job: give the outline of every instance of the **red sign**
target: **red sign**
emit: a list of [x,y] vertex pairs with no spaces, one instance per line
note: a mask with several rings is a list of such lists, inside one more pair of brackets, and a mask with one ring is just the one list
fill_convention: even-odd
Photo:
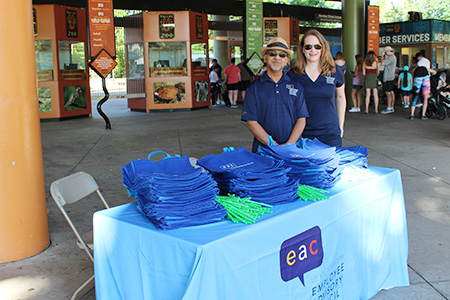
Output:
[[368,6],[368,35],[367,33],[368,38],[367,51],[374,51],[377,56],[378,56],[379,52],[379,33],[380,29],[379,14],[379,7],[377,6]]
[[111,56],[115,57],[116,54],[115,49],[114,18],[113,7],[113,0],[88,0],[89,17],[90,49],[90,57],[97,55],[104,48]]
[[105,51],[101,50],[99,54],[94,58],[90,65],[98,75],[104,78],[105,78],[110,74],[117,64],[115,60]]

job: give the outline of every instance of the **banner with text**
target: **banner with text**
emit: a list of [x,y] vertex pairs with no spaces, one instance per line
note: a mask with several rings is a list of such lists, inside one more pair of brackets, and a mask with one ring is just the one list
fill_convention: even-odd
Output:
[[379,50],[379,35],[380,31],[379,12],[379,7],[377,6],[368,6],[368,31],[367,38],[368,36],[367,43],[367,51],[374,51],[378,56]]
[[89,21],[90,47],[90,57],[93,57],[100,53],[102,49],[106,50],[112,57],[116,57],[115,48],[114,17],[113,6],[113,0],[88,0]]
[[255,52],[260,56],[260,50],[263,45],[263,4],[262,0],[246,0],[246,54],[248,58]]

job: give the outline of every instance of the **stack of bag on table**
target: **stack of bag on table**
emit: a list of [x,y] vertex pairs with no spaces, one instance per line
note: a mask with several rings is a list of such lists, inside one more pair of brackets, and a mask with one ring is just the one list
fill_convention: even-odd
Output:
[[[335,150],[339,157],[339,165],[346,167],[351,166],[361,168],[368,168],[368,163],[367,159],[368,153],[368,149],[360,145],[359,146],[347,147],[336,147]],[[312,140],[308,139],[301,139],[297,144],[297,146],[303,149],[314,151],[323,149],[334,148],[327,145],[323,143],[316,139]]]
[[225,148],[223,153],[216,155],[212,154],[198,160],[197,164],[209,171],[217,182],[221,191],[221,195],[233,194],[239,197],[244,198],[251,197],[252,200],[272,205],[289,202],[297,200],[297,181],[289,178],[288,173],[291,169],[283,167],[283,162],[274,160],[252,153],[241,147],[237,149],[229,148]]
[[302,184],[322,189],[330,189],[339,181],[343,167],[339,165],[339,157],[336,153],[336,148],[327,146],[322,148],[316,147],[315,143],[308,149],[303,148],[300,140],[298,144],[280,145],[276,145],[272,142],[266,147],[259,147],[257,153],[263,156],[272,158],[276,161],[284,161],[284,165],[290,169],[288,176]]
[[[160,150],[149,154],[148,159],[134,160],[120,168],[123,175],[123,183],[129,194],[137,199],[137,210],[147,216],[155,226],[161,229],[172,229],[182,227],[212,223],[224,219],[227,212],[216,200],[219,191],[217,184],[208,172],[203,172],[201,168],[194,168],[191,164],[188,157],[171,156]],[[150,157],[158,153],[164,153],[167,157],[156,162],[152,161]]]

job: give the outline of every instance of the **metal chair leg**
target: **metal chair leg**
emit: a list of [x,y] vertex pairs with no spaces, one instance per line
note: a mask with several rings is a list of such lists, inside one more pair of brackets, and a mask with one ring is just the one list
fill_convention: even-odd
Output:
[[91,276],[93,277],[91,277],[76,290],[71,299],[71,300],[75,300],[77,297],[80,291],[81,291],[89,284],[94,280],[94,275]]

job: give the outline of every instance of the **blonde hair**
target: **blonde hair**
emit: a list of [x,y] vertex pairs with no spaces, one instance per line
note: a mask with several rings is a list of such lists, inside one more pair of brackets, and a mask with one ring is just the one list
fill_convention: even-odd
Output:
[[303,52],[304,42],[307,37],[311,35],[317,37],[322,47],[321,55],[319,64],[322,72],[321,75],[324,76],[328,76],[336,72],[336,68],[334,60],[331,54],[329,44],[321,33],[318,30],[312,29],[307,31],[304,35],[299,43],[297,53],[296,62],[293,68],[294,72],[300,75],[304,75],[305,73],[304,71],[307,64],[306,58]]

